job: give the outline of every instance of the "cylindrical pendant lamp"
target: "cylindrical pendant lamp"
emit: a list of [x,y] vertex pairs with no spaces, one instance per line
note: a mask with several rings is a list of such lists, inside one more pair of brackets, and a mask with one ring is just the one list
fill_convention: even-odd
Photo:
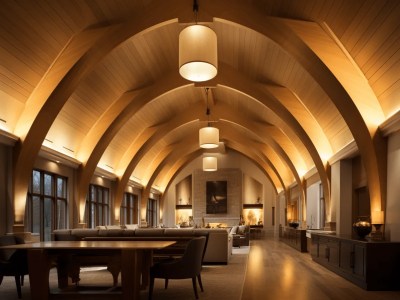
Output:
[[216,171],[217,169],[217,157],[205,156],[207,157],[203,157],[203,171]]
[[217,75],[217,63],[218,59],[217,52],[217,37],[215,32],[207,26],[197,24],[189,26],[182,30],[179,36],[179,72],[182,77],[193,82],[200,82],[209,80],[213,78]]
[[209,149],[213,148],[217,148],[219,144],[219,129],[214,127],[206,126],[208,127],[204,127],[199,130],[199,143],[201,148]]

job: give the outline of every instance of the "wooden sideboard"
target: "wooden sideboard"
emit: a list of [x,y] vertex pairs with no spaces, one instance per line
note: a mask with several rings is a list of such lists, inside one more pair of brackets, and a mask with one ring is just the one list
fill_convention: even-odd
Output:
[[307,252],[307,245],[306,230],[290,228],[291,227],[286,227],[280,226],[279,231],[279,236],[281,241],[298,250],[301,252]]
[[367,290],[400,290],[400,278],[399,274],[400,266],[400,242],[371,241],[367,240],[357,240],[350,237],[324,234],[319,234],[311,233],[311,247],[310,252],[313,260],[341,276],[361,287]]

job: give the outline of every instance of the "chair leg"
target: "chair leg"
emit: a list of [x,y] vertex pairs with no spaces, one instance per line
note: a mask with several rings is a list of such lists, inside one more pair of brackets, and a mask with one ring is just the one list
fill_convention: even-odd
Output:
[[3,280],[3,276],[1,274],[0,277],[0,286]]
[[195,295],[195,298],[198,299],[199,299],[198,296],[197,288],[196,277],[193,277],[192,280],[193,287]]
[[16,275],[15,277],[15,281],[17,289],[18,298],[20,299],[22,298],[21,287],[20,279],[20,275]]
[[200,274],[198,275],[197,276],[198,281],[201,291],[201,292],[205,292],[204,291],[201,278],[201,274]]
[[149,289],[148,300],[152,300],[152,296],[154,287],[154,283],[155,279],[154,277],[150,276]]
[[21,283],[21,286],[24,286],[24,275],[21,275],[20,279]]

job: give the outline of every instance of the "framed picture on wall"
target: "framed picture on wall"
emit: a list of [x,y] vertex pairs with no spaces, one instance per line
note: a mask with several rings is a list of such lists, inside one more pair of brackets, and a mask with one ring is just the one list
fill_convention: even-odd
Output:
[[206,181],[206,214],[218,214],[227,213],[227,181]]

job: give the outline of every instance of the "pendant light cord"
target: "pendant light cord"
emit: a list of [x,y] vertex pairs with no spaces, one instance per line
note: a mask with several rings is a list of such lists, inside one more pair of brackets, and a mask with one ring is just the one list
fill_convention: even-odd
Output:
[[209,103],[208,96],[209,88],[205,88],[206,96],[206,108],[207,122],[207,126],[210,127],[210,112]]
[[198,5],[197,0],[194,0],[193,5],[193,10],[195,18],[195,22],[197,25],[198,19]]

